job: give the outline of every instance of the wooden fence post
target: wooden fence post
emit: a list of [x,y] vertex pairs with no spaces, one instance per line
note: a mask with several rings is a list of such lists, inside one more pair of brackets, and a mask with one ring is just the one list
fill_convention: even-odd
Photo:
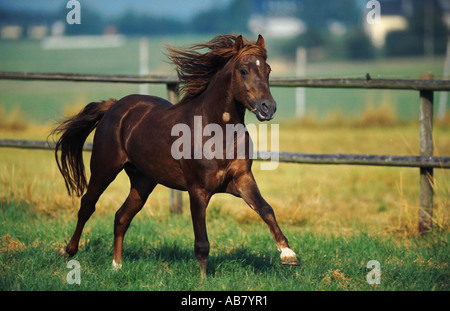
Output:
[[[182,214],[182,192],[177,190],[171,189],[170,190],[170,209],[171,213],[176,214]],[[174,83],[168,83],[167,85],[168,99],[172,104],[174,104],[178,103],[179,99],[178,84]]]
[[[419,233],[424,233],[432,231],[433,202],[433,189],[434,183],[433,168],[420,167],[420,188],[419,211]],[[432,136],[433,122],[433,91],[428,91],[420,90],[420,155],[429,157],[433,155],[433,140]],[[433,79],[433,75],[429,73],[423,73],[421,76],[422,79]]]
[[[148,75],[149,73],[148,62],[149,64],[149,42],[147,38],[141,38],[139,42],[139,71],[140,75]],[[149,95],[149,84],[140,84],[139,87],[139,94]]]

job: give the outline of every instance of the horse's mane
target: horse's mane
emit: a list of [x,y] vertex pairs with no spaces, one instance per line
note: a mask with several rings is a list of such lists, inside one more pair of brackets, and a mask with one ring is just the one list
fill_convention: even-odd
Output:
[[[193,45],[187,48],[179,48],[167,47],[169,60],[175,65],[179,80],[181,83],[180,92],[184,94],[183,98],[181,99],[180,104],[190,101],[202,93],[206,89],[214,74],[224,67],[227,62],[234,57],[235,61],[246,55],[252,54],[267,58],[267,53],[265,48],[252,42],[243,37],[243,47],[237,51],[234,48],[235,43],[239,36],[237,35],[219,35],[206,43]],[[203,53],[199,51],[204,49],[208,50]]]

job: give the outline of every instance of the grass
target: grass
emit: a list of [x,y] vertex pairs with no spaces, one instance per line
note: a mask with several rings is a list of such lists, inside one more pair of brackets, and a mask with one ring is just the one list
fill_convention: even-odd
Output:
[[[66,275],[71,270],[66,268],[67,259],[59,255],[58,251],[72,226],[69,222],[50,218],[33,213],[29,206],[15,203],[9,204],[1,203],[2,224],[0,286],[2,290],[203,290],[270,290],[448,290],[449,273],[447,245],[448,234],[435,234],[422,238],[411,238],[412,245],[407,246],[389,237],[381,237],[361,232],[344,237],[301,232],[301,230],[287,226],[286,232],[291,238],[291,245],[301,257],[301,267],[285,267],[280,264],[277,251],[267,230],[259,223],[240,223],[230,216],[207,217],[212,246],[208,269],[209,277],[202,281],[199,276],[197,263],[192,250],[193,241],[189,215],[161,219],[143,216],[135,221],[127,234],[124,265],[121,271],[113,272],[111,268],[112,242],[111,228],[112,214],[105,217],[94,217],[89,224],[82,240],[80,252],[73,258],[81,263],[81,285],[71,285],[66,282]],[[382,269],[381,284],[374,286],[366,283],[367,262],[373,259],[379,260]],[[10,220],[5,224],[5,217]],[[13,225],[11,219],[16,221]]]
[[[418,235],[418,169],[371,167],[294,165],[281,163],[276,171],[263,171],[254,162],[254,172],[262,193],[275,210],[279,223],[302,262],[300,267],[285,267],[280,264],[279,255],[269,231],[257,215],[239,199],[223,194],[214,196],[208,209],[207,223],[211,246],[211,253],[208,265],[209,278],[203,281],[199,278],[198,267],[193,251],[193,235],[187,195],[183,195],[184,210],[181,216],[170,216],[168,190],[160,185],[155,189],[143,210],[136,216],[126,236],[123,269],[115,274],[111,269],[114,214],[127,195],[129,187],[127,177],[121,173],[100,199],[96,212],[88,223],[82,237],[80,251],[74,258],[81,263],[81,285],[69,285],[66,281],[68,259],[57,254],[65,245],[74,230],[79,200],[68,197],[51,152],[10,149],[0,149],[0,289],[5,290],[294,290],[448,290],[450,277],[448,244],[449,234],[449,174],[443,170],[435,170],[436,188],[434,215],[434,233],[423,237]],[[341,152],[401,154],[413,154],[417,152],[418,129],[416,125],[374,126],[367,127],[306,125],[294,121],[280,124],[280,150],[308,152]],[[50,126],[30,126],[23,130],[0,130],[1,137],[45,139]],[[367,262],[373,259],[380,261],[382,273],[380,286],[366,283]],[[437,126],[435,130],[435,145],[441,154],[450,154],[446,126]],[[85,153],[86,162],[90,154]]]

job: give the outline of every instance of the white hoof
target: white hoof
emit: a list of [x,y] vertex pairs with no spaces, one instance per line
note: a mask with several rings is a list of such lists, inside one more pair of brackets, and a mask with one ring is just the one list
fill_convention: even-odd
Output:
[[299,263],[297,259],[297,257],[294,251],[293,251],[289,248],[281,248],[281,256],[280,254],[281,261],[283,265],[299,265]]
[[112,263],[112,267],[113,271],[117,271],[121,269],[122,268],[122,264],[120,262],[119,264],[114,261],[116,260],[113,260]]

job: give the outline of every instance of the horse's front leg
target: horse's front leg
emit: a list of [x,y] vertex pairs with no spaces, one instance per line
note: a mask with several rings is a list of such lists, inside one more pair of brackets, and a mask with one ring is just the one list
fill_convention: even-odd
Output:
[[242,198],[252,209],[256,211],[268,226],[275,240],[277,248],[281,253],[280,257],[282,264],[289,265],[299,265],[296,255],[291,249],[288,244],[288,240],[282,232],[276,220],[274,212],[272,208],[263,198],[258,188],[252,173],[248,171],[248,173],[241,175],[233,180],[233,192]]
[[189,189],[190,205],[191,215],[193,224],[195,240],[194,247],[195,255],[198,261],[202,278],[206,277],[207,265],[207,260],[209,253],[210,246],[207,235],[206,224],[205,220],[206,216],[206,208],[211,196],[202,189],[197,188],[197,189]]

